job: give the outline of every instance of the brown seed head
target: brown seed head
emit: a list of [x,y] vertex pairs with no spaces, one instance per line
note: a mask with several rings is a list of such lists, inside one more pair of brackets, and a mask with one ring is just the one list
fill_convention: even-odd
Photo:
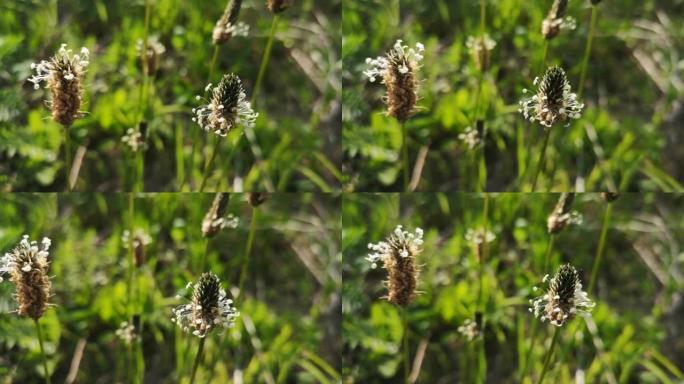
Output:
[[559,34],[565,15],[567,11],[568,0],[555,0],[547,16],[544,20],[542,26],[542,32],[544,36],[547,40],[555,37]]
[[223,44],[231,38],[237,27],[237,21],[241,8],[242,0],[231,0],[228,4],[223,14],[216,24],[213,31],[212,36],[214,44]]
[[246,196],[248,202],[252,207],[256,207],[260,205],[270,198],[268,197],[270,197],[269,193],[263,192],[250,192],[252,193],[247,193]]
[[548,218],[547,223],[548,232],[552,234],[560,233],[571,221],[571,213],[572,203],[574,199],[574,193],[562,193],[552,213]]
[[268,0],[267,2],[267,6],[270,12],[275,14],[280,13],[284,11],[292,5],[292,0]]
[[19,306],[17,313],[21,316],[26,316],[35,320],[40,318],[47,309],[50,295],[51,282],[48,277],[48,251],[51,243],[48,238],[44,238],[39,246],[37,242],[31,241],[26,234],[18,246],[10,253],[6,254],[0,261],[0,281],[2,281],[1,274],[9,274],[11,282],[15,283],[16,291],[15,297]]
[[224,227],[225,223],[224,215],[229,201],[229,195],[226,193],[217,193],[209,210],[206,214],[202,222],[202,232],[204,237],[213,237]]
[[605,201],[609,203],[614,201],[618,199],[620,197],[620,193],[616,192],[602,192],[601,195],[604,200]]

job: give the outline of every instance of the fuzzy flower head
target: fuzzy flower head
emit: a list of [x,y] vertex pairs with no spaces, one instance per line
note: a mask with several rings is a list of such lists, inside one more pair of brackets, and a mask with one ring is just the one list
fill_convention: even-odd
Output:
[[39,89],[42,81],[46,81],[46,88],[50,89],[52,98],[48,103],[51,109],[53,120],[67,127],[71,125],[75,119],[79,118],[82,114],[79,110],[82,100],[82,85],[83,77],[89,64],[89,52],[87,48],[81,48],[80,54],[73,54],[72,50],[68,49],[66,44],[62,44],[56,55],[48,60],[43,60],[38,63],[31,63],[31,68],[37,73],[28,80],[34,84],[34,89]]
[[233,301],[226,296],[226,292],[222,287],[218,277],[214,274],[209,272],[203,274],[197,283],[189,283],[186,288],[192,290],[193,294],[190,303],[178,306],[173,310],[172,321],[178,325],[185,332],[192,332],[193,335],[203,338],[214,328],[229,328],[233,326],[235,321],[239,314],[233,305]]
[[570,16],[566,16],[568,3],[568,0],[555,0],[547,16],[543,21],[542,26],[542,33],[547,40],[552,39],[558,35],[562,29],[572,30],[576,28],[576,20]]
[[136,331],[135,326],[125,321],[120,324],[119,328],[115,331],[116,336],[120,339],[127,345],[129,345],[138,338]]
[[4,255],[0,260],[0,282],[3,282],[3,275],[9,275],[10,281],[16,285],[16,293],[15,297],[19,305],[17,312],[20,316],[27,316],[33,319],[37,319],[41,317],[47,308],[51,285],[48,275],[48,259],[51,240],[45,236],[39,245],[36,241],[31,241],[28,235],[24,235],[18,246],[11,252]]
[[204,130],[213,132],[219,136],[224,137],[236,126],[240,126],[252,128],[258,115],[253,110],[250,103],[246,98],[246,94],[243,88],[241,80],[234,74],[226,74],[222,79],[218,85],[213,88],[211,83],[205,87],[205,92],[210,92],[211,96],[209,100],[204,99],[200,96],[196,96],[196,100],[203,100],[206,104],[192,110],[195,115],[192,119],[195,122]]
[[145,49],[145,43],[142,39],[136,40],[136,54],[142,59],[143,69],[147,75],[153,74],[158,70],[162,55],[166,52],[166,48],[159,40],[158,36],[150,36],[147,41],[146,54],[142,54]]
[[211,207],[207,212],[202,222],[202,233],[204,237],[213,237],[221,230],[225,228],[236,228],[239,222],[238,218],[231,214],[225,216],[225,212],[229,201],[229,195],[225,193],[217,193]]
[[543,322],[547,320],[552,324],[560,327],[575,316],[590,316],[590,312],[593,308],[595,304],[589,299],[586,292],[582,290],[582,286],[577,270],[569,264],[565,264],[560,267],[555,275],[549,280],[549,274],[544,277],[543,282],[548,284],[548,289],[543,295],[535,299],[530,300],[532,307],[528,310],[531,312]]
[[476,67],[482,71],[489,68],[491,51],[495,48],[496,42],[487,34],[484,35],[475,37],[476,36],[469,36],[466,41],[466,46],[475,61]]
[[462,325],[457,328],[457,330],[467,341],[471,342],[477,338],[480,334],[480,328],[477,322],[470,319],[466,319],[462,324]]
[[[564,123],[569,124],[569,119],[576,119],[580,118],[581,112],[585,105],[577,100],[577,95],[571,91],[571,87],[562,68],[558,67],[551,67],[546,72],[542,79],[536,78],[533,85],[538,86],[538,90],[536,94],[530,98],[525,98],[519,102],[520,106],[519,112],[523,114],[525,118],[532,122],[536,120],[542,125],[549,128],[558,123]],[[525,94],[529,91],[524,88],[523,93]]]
[[141,228],[136,228],[132,236],[130,230],[124,230],[122,234],[121,240],[124,248],[128,249],[132,246],[134,252],[135,262],[136,266],[140,267],[143,263],[145,258],[145,248],[152,243],[152,239],[150,235]]
[[249,26],[241,22],[237,21],[241,8],[242,0],[232,0],[226,8],[223,14],[214,27],[212,35],[213,43],[218,45],[226,43],[233,36],[246,36],[249,31]]
[[417,279],[419,272],[415,260],[416,256],[422,252],[423,236],[423,230],[417,227],[414,233],[404,231],[401,225],[398,225],[392,234],[387,239],[376,244],[367,244],[370,252],[366,258],[371,264],[372,268],[376,268],[378,261],[382,261],[384,268],[388,270],[388,279],[387,283],[389,292],[387,298],[388,301],[397,305],[404,307],[409,304],[416,294]]
[[479,132],[475,129],[471,127],[467,127],[464,131],[458,135],[459,140],[463,141],[467,146],[471,150],[477,147],[481,142],[481,138]]
[[488,230],[486,232],[482,229],[477,229],[477,230],[469,228],[466,232],[465,237],[466,240],[476,245],[479,245],[485,243],[490,243],[496,239],[496,237],[494,233]]
[[250,192],[246,194],[247,203],[248,202],[252,207],[256,207],[262,204],[269,199],[270,195],[269,193],[265,192]]
[[549,233],[554,234],[558,233],[563,230],[567,225],[576,224],[578,225],[582,223],[582,215],[575,211],[571,211],[572,205],[574,198],[574,193],[562,193],[553,211],[549,216],[547,222],[547,228]]
[[414,49],[404,45],[402,40],[397,40],[393,48],[386,55],[375,58],[367,58],[366,63],[369,67],[364,73],[372,83],[379,77],[388,90],[385,99],[388,109],[388,114],[401,122],[407,121],[415,111],[418,83],[416,79],[416,72],[423,58],[424,46],[418,42]]
[[293,0],[267,0],[267,6],[270,12],[274,14],[280,13],[284,11],[289,8],[292,4]]
[[125,135],[121,139],[122,143],[129,147],[131,151],[135,152],[146,149],[147,145],[143,135],[140,131],[133,128],[128,128]]

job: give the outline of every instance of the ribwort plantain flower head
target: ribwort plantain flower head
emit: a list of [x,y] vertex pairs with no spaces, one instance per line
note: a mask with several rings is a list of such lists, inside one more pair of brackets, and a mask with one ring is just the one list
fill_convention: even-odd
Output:
[[284,11],[289,8],[292,4],[292,0],[267,0],[267,6],[270,12],[274,14],[280,13]]
[[458,135],[459,140],[463,141],[468,148],[472,150],[481,144],[481,138],[479,132],[475,129],[471,127],[466,127],[464,131]]
[[205,92],[210,92],[211,96],[209,100],[204,99],[200,96],[196,96],[196,100],[203,100],[206,104],[192,110],[195,115],[192,119],[195,122],[204,130],[213,132],[219,136],[224,137],[235,127],[240,126],[252,128],[258,115],[253,110],[250,103],[246,98],[246,94],[243,88],[241,80],[234,74],[226,74],[222,79],[218,85],[213,88],[211,83],[205,87]]
[[236,36],[246,36],[249,31],[249,26],[241,22],[237,21],[241,8],[242,0],[231,0],[227,6],[223,14],[214,27],[212,35],[213,43],[218,45],[223,44],[230,40],[231,37]]
[[481,334],[480,329],[477,322],[471,319],[467,319],[456,329],[467,341],[471,342],[477,338]]
[[28,235],[24,235],[19,244],[10,253],[6,253],[0,260],[0,282],[3,282],[3,275],[8,275],[11,282],[15,284],[16,290],[15,297],[19,306],[17,313],[21,316],[27,316],[33,319],[39,319],[47,309],[51,285],[48,275],[48,259],[51,242],[50,238],[44,237],[39,245],[36,241],[31,241]]
[[574,198],[574,193],[562,193],[554,209],[547,219],[547,228],[549,233],[554,234],[561,232],[566,226],[573,224],[582,224],[582,217],[577,211],[571,211],[572,205]]
[[577,315],[582,316],[590,316],[590,312],[593,308],[595,304],[589,299],[586,292],[582,290],[582,286],[578,272],[573,266],[566,264],[560,267],[555,275],[549,280],[549,274],[544,277],[543,282],[548,284],[548,289],[543,295],[535,299],[530,300],[532,307],[528,310],[531,312],[543,322],[547,320],[552,324],[559,327]]
[[82,85],[83,77],[89,64],[89,50],[83,46],[79,54],[73,54],[66,44],[62,44],[56,55],[48,60],[43,60],[38,63],[32,63],[30,68],[35,70],[36,74],[27,80],[34,84],[34,89],[39,89],[41,82],[46,81],[46,86],[51,92],[51,99],[48,103],[51,109],[53,120],[67,127],[83,114],[79,111],[82,101]]
[[417,280],[419,271],[417,267],[415,258],[422,252],[423,236],[423,230],[417,227],[414,233],[404,231],[401,225],[398,225],[391,235],[389,235],[386,240],[375,244],[367,244],[370,252],[366,258],[371,264],[372,268],[376,268],[379,261],[382,261],[383,265],[388,271],[388,296],[386,297],[389,302],[404,307],[408,305],[416,295]]
[[562,29],[572,30],[576,28],[576,20],[570,16],[566,16],[568,3],[568,0],[555,0],[547,16],[543,21],[542,26],[542,33],[547,40],[552,39],[558,35]]
[[146,54],[142,54],[145,49],[145,42],[141,39],[137,40],[136,45],[136,52],[142,63],[143,69],[147,75],[155,74],[159,67],[162,55],[166,52],[166,48],[159,40],[158,36],[149,36],[147,43]]
[[134,128],[128,128],[125,135],[121,139],[122,143],[129,147],[132,152],[137,152],[137,151],[146,149],[147,145],[143,135],[140,131]]
[[[577,95],[571,91],[571,87],[562,68],[558,67],[552,67],[547,70],[542,79],[536,78],[533,84],[538,87],[537,93],[533,96],[529,98],[524,98],[519,102],[520,106],[519,110],[529,122],[537,121],[543,126],[549,128],[558,123],[564,123],[569,124],[569,119],[576,119],[580,118],[584,104],[577,100]],[[523,93],[525,94],[529,91],[524,88]]]
[[375,58],[367,58],[366,63],[369,67],[364,73],[372,83],[379,77],[388,90],[385,99],[388,109],[387,113],[401,122],[408,120],[414,113],[418,97],[417,93],[418,83],[416,79],[416,73],[423,58],[424,46],[418,42],[414,49],[404,45],[402,40],[397,40],[393,48],[386,55]]
[[478,69],[481,71],[488,70],[490,63],[490,54],[497,44],[488,34],[483,34],[485,35],[474,37],[476,36],[469,36],[466,41],[466,45],[472,56]]
[[256,207],[262,204],[269,199],[270,195],[266,192],[251,192],[246,194],[246,198],[248,203],[253,207]]
[[239,222],[238,218],[231,214],[226,217],[225,213],[229,200],[229,195],[225,193],[217,193],[210,208],[207,212],[202,222],[202,232],[203,236],[208,238],[213,237],[222,229],[227,228],[236,228]]
[[226,329],[232,327],[239,313],[233,305],[233,301],[227,297],[226,292],[222,287],[220,282],[217,276],[210,272],[202,274],[202,275],[197,283],[188,283],[187,288],[193,291],[190,303],[178,306],[173,310],[172,321],[178,325],[185,332],[190,332],[194,335],[203,338],[214,328],[222,328]]
[[120,339],[127,345],[132,344],[138,337],[136,330],[134,325],[125,321],[120,324],[118,329],[116,330],[115,335]]

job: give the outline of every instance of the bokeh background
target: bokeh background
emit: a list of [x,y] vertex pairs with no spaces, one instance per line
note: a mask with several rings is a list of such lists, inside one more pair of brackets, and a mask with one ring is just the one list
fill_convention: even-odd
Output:
[[[367,244],[380,242],[399,224],[412,233],[417,226],[424,230],[424,251],[416,260],[421,269],[417,291],[421,293],[408,308],[409,345],[411,366],[410,382],[425,383],[475,382],[473,370],[482,352],[486,363],[485,382],[498,383],[536,382],[549,344],[552,325],[539,323],[528,310],[528,300],[540,294],[532,291],[533,286],[542,287],[544,257],[548,246],[547,219],[558,199],[558,194],[412,194],[352,194],[343,197],[343,371],[346,383],[403,382],[401,345],[403,330],[400,309],[384,300],[386,272],[381,266],[374,270],[365,258],[368,253]],[[566,324],[561,330],[559,342],[546,383],[678,383],[684,381],[684,336],[683,265],[684,223],[680,213],[684,206],[684,199],[676,194],[624,194],[614,202],[606,236],[604,255],[591,297],[597,304],[589,321]],[[551,253],[549,273],[562,263],[570,263],[580,271],[582,283],[587,291],[599,240],[606,204],[599,194],[576,195],[573,207],[583,217],[582,224],[567,227],[555,237]],[[482,272],[482,304],[477,304],[480,265],[476,261],[474,244],[466,239],[469,229],[478,230],[486,226],[496,237],[486,248]],[[470,341],[457,330],[468,319],[474,320],[477,311],[481,311],[486,325],[484,335]],[[524,382],[520,376],[525,361],[531,362]],[[488,207],[487,224],[483,221],[486,198]],[[533,331],[538,335],[529,355]]]
[[[213,194],[137,194],[133,196],[133,223],[131,219],[131,196],[124,194],[0,194],[0,251],[9,252],[25,233],[35,240],[46,236],[52,239],[50,273],[53,286],[52,306],[40,320],[46,336],[46,347],[52,382],[93,383],[187,383],[199,338],[181,332],[171,321],[171,309],[184,302],[175,296],[185,294],[186,283],[197,280],[202,256],[206,251],[207,268],[218,275],[227,291],[235,297],[249,230],[252,225],[252,209],[241,194],[232,194],[226,211],[240,219],[237,228],[223,230],[207,244],[201,233],[201,222],[213,199]],[[301,194],[276,194],[260,206],[245,286],[245,294],[236,325],[222,336],[216,330],[207,337],[204,359],[197,376],[197,382],[234,383],[339,383],[341,343],[340,326],[340,196]],[[6,280],[0,286],[0,383],[29,383],[44,382],[39,350],[32,321],[12,313],[15,308],[13,284]],[[123,231],[132,229],[146,233],[150,240],[141,264],[131,264],[133,256],[122,239]],[[137,314],[139,339],[129,346],[115,334],[121,323],[128,320]],[[131,289],[127,282],[134,266]],[[129,360],[129,350],[135,356],[133,364]]]
[[[485,146],[472,150],[458,137],[469,126],[474,128],[479,73],[466,44],[468,36],[480,36],[480,1],[416,0],[362,0],[343,2],[343,165],[346,191],[403,191],[400,168],[401,131],[396,121],[386,116],[382,98],[384,87],[377,82],[372,84],[362,74],[366,58],[383,55],[399,38],[412,47],[419,41],[426,46],[425,59],[417,77],[422,78],[418,113],[408,121],[410,163],[420,171],[416,191],[529,191],[530,175],[520,182],[531,156],[534,170],[542,140],[540,125],[527,124],[517,111],[523,88],[533,89],[532,82],[540,73],[544,47],[541,25],[553,0],[486,0],[486,31],[497,44],[491,53],[491,66],[483,77],[480,116],[484,119],[487,132]],[[606,1],[598,5],[598,20],[583,98],[586,106],[582,119],[567,128],[558,125],[552,131],[544,172],[536,188],[542,191],[601,191],[609,189],[627,191],[682,190],[684,153],[681,149],[684,112],[682,101],[684,93],[683,70],[684,28],[680,21],[684,15],[684,2],[680,0]],[[563,30],[548,46],[548,65],[560,64],[566,71],[573,89],[577,90],[590,17],[590,0],[569,1],[568,15],[577,19],[576,30]],[[487,183],[482,182],[478,168],[481,151],[486,155]]]
[[[239,20],[250,26],[249,36],[235,37],[222,47],[213,79],[208,78],[214,48],[211,39],[213,26],[224,11],[228,0],[148,0],[151,8],[149,35],[165,47],[149,89],[150,102],[144,116],[148,124],[148,148],[144,153],[144,178],[142,183],[136,180],[137,157],[121,140],[128,128],[138,125],[140,106],[141,63],[135,46],[144,35],[145,0],[12,0],[0,2],[0,179],[0,191],[65,191],[63,129],[49,119],[50,113],[44,104],[50,91],[33,89],[27,78],[31,76],[30,64],[54,55],[63,42],[76,52],[83,46],[90,50],[91,56],[85,83],[85,118],[76,121],[71,129],[72,151],[84,146],[85,151],[75,191],[197,191],[204,164],[215,138],[191,121],[193,107],[199,106],[194,95],[202,94],[207,82],[216,84],[224,73],[235,72],[242,80],[250,99],[273,20],[264,0],[244,0]],[[260,115],[254,130],[255,142],[262,154],[262,162],[256,167],[250,141],[244,137],[235,145],[242,132],[235,132],[223,141],[207,190],[242,190],[315,191],[339,189],[341,85],[340,30],[341,0],[326,1],[298,0],[279,17],[270,63],[259,93],[256,110]]]

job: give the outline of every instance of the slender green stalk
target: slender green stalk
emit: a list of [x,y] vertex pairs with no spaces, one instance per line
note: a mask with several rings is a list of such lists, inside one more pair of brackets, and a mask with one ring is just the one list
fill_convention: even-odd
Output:
[[175,149],[176,171],[176,182],[178,190],[182,190],[185,178],[185,165],[184,161],[183,140],[183,130],[180,124],[176,124],[175,131]]
[[[133,290],[135,267],[134,248],[133,244],[134,240],[133,227],[134,229],[135,214],[134,193],[128,193],[129,227],[128,252],[127,256],[128,260],[127,267],[126,298],[126,311],[129,324],[133,324],[133,312],[132,308],[133,302]],[[133,378],[137,378],[137,366],[134,362],[134,357],[132,345],[128,345],[127,350],[128,365],[134,370],[131,374]]]
[[549,267],[550,259],[550,255],[551,255],[555,239],[555,235],[550,233],[547,246],[546,255],[545,253],[544,267],[542,271],[545,275],[547,272]]
[[258,208],[254,207],[252,209],[252,215],[249,233],[248,235],[246,247],[242,262],[241,271],[239,279],[239,291],[238,296],[235,301],[238,306],[244,297],[244,286],[248,270],[249,261],[256,229],[258,218]]
[[408,144],[408,137],[407,130],[405,122],[401,123],[402,139],[402,153],[403,183],[404,191],[408,193],[410,176],[409,175],[409,167]]
[[408,336],[409,338],[408,317],[408,311],[405,306],[402,310],[403,335],[403,354],[404,376],[404,383],[408,384],[409,382],[410,369],[409,349]]
[[269,62],[277,25],[279,15],[274,15],[270,32],[265,50],[263,55],[256,82],[253,91],[251,101],[252,108],[256,108],[256,102],[258,93]]
[[544,378],[548,369],[549,364],[551,360],[553,354],[554,348],[557,342],[558,336],[560,332],[560,327],[556,327],[554,331],[552,342],[546,355],[542,371],[538,380],[537,384],[543,383]]
[[42,331],[38,319],[34,319],[34,323],[35,325],[40,348],[43,365],[45,376],[45,380],[47,384],[51,383],[50,375],[48,370],[47,359],[44,348],[44,341]]
[[209,70],[209,74],[208,78],[207,83],[210,83],[214,73],[220,50],[220,45],[216,44],[215,43]]
[[484,282],[484,266],[486,261],[487,255],[488,246],[487,242],[488,220],[489,200],[489,196],[486,192],[484,196],[483,219],[483,237],[481,245],[481,251],[479,257],[478,264],[479,262],[478,277],[479,284],[478,287],[478,296],[477,305],[480,311],[484,309],[484,296],[483,292]]
[[605,209],[603,220],[602,228],[599,240],[599,244],[596,252],[596,256],[594,259],[590,281],[588,288],[587,293],[591,294],[595,286],[597,274],[600,266],[604,251],[608,228],[612,211],[612,203],[606,203],[607,205]]
[[578,97],[583,94],[586,72],[588,65],[589,58],[591,54],[592,42],[598,15],[598,8],[596,5],[592,5],[590,27],[586,43],[585,48],[584,56],[582,61],[580,78],[578,88]]
[[541,74],[543,71],[547,61],[548,56],[549,44],[549,40],[545,39],[544,42],[543,46],[543,50],[542,59],[540,63],[541,64],[539,69],[537,72]]
[[204,273],[206,267],[208,255],[209,248],[210,238],[206,238],[205,240],[205,244],[204,251],[202,255],[201,260],[200,267],[198,271],[198,275]]
[[218,151],[218,147],[221,141],[219,137],[215,138],[215,143],[212,150],[210,157],[205,166],[204,172],[203,173],[203,177],[200,185],[199,192],[203,192],[212,167],[216,157]]
[[69,127],[64,125],[64,134],[65,156],[65,173],[66,187],[66,191],[71,191],[72,189],[70,178],[72,164],[71,147]]
[[201,361],[202,356],[205,343],[206,337],[204,337],[200,339],[200,343],[199,345],[197,354],[195,358],[192,371],[190,380],[190,384],[194,384],[196,373],[199,365]]
[[531,192],[535,192],[538,178],[539,175],[544,166],[545,155],[548,145],[551,129],[549,128],[545,128],[545,136],[540,154],[537,169],[533,181],[532,185]]

